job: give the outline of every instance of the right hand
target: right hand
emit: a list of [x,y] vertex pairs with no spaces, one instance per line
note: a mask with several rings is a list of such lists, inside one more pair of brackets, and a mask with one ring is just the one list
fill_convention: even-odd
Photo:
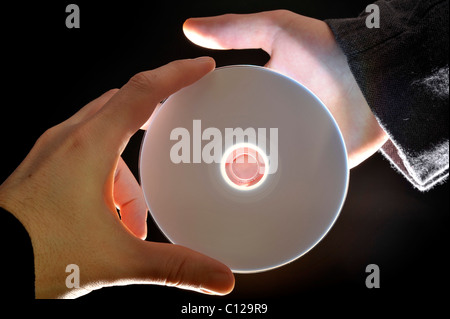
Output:
[[[186,86],[195,82],[214,69],[216,63],[210,57],[199,59],[175,61],[154,70],[138,73],[119,90],[111,90],[88,104],[67,120],[49,129],[41,136],[25,159],[0,187],[0,206],[12,213],[26,229],[31,239],[34,253],[35,287],[35,298],[76,298],[103,287],[130,284],[162,284],[209,294],[226,294],[232,291],[235,277],[227,266],[209,257],[180,245],[143,241],[147,234],[146,224],[147,208],[140,186],[122,158],[121,154],[130,138],[147,120],[158,102]],[[66,283],[66,267],[72,263],[79,267],[80,287],[69,288]],[[115,207],[120,207],[120,219]],[[12,240],[4,245],[14,244]]]

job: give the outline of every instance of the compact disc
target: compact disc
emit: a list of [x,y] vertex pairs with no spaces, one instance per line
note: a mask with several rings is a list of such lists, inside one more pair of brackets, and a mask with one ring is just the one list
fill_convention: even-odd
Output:
[[281,266],[303,255],[313,247],[326,235],[338,216],[346,195],[348,180],[347,156],[344,141],[337,125],[329,111],[314,94],[298,82],[267,68],[255,66],[238,65],[218,68],[195,83],[170,96],[154,114],[142,143],[139,164],[140,181],[151,216],[164,234],[173,243],[185,246],[223,262],[235,272],[257,272]]

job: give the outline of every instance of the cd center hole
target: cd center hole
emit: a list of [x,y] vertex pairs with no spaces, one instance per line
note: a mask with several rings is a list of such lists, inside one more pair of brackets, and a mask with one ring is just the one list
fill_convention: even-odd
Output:
[[240,180],[247,181],[251,180],[257,176],[259,172],[260,167],[258,162],[256,158],[250,154],[244,153],[245,154],[240,154],[234,158],[233,163],[232,161],[231,169],[234,175]]

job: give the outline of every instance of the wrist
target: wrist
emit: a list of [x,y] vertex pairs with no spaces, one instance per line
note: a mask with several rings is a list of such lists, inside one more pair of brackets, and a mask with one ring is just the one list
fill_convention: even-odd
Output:
[[1,220],[0,241],[7,244],[3,246],[2,253],[2,261],[0,268],[1,273],[8,275],[2,278],[2,287],[7,293],[7,298],[16,299],[22,299],[35,298],[35,282],[34,259],[34,251],[29,234],[21,222],[15,216],[12,212],[5,207],[9,205],[0,204],[0,216]]

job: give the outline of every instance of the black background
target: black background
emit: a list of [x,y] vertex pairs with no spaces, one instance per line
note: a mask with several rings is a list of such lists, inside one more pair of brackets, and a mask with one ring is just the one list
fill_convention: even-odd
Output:
[[[430,311],[440,308],[444,300],[442,290],[448,288],[448,265],[443,261],[448,252],[445,232],[448,225],[448,182],[425,193],[417,191],[378,153],[351,171],[347,200],[339,218],[327,236],[312,250],[301,258],[281,268],[258,274],[236,275],[236,287],[229,296],[213,297],[167,287],[144,285],[105,288],[80,298],[78,302],[95,303],[106,299],[109,307],[121,308],[136,300],[149,317],[160,317],[161,311],[166,311],[169,317],[181,317],[181,306],[189,304],[224,306],[228,303],[268,303],[269,311],[263,318],[282,318],[282,312],[296,318],[307,314],[346,313],[356,308],[361,317],[374,312],[389,313],[396,309],[402,313],[422,309]],[[269,57],[261,50],[213,51],[193,45],[183,36],[182,25],[186,18],[231,13],[248,13],[283,8],[319,19],[356,16],[370,1],[305,0],[301,1],[242,1],[129,2],[97,2],[77,1],[81,14],[81,29],[67,29],[65,8],[70,2],[18,2],[2,6],[2,73],[1,134],[2,138],[0,179],[4,180],[26,155],[38,137],[48,128],[64,120],[90,101],[111,88],[120,87],[135,73],[155,68],[176,59],[208,55],[214,57],[218,66],[237,64],[265,65]],[[139,149],[143,132],[138,132],[131,140],[123,156],[137,178]],[[368,289],[365,285],[365,266],[373,263],[380,267],[381,289]],[[149,241],[167,241],[149,217]]]

